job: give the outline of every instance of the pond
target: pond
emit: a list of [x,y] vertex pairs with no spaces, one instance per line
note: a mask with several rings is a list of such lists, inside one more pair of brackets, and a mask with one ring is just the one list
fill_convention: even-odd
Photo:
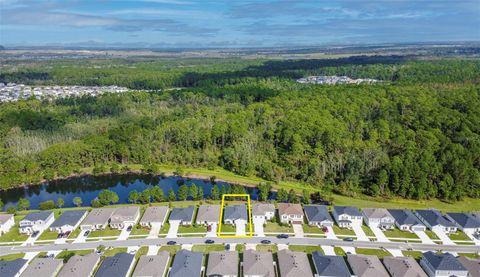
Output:
[[[18,201],[22,197],[28,199],[31,205],[29,209],[37,209],[40,203],[44,201],[51,200],[55,201],[59,198],[63,199],[65,203],[64,207],[73,207],[73,197],[81,197],[84,206],[89,206],[91,201],[97,197],[100,191],[107,189],[116,192],[119,197],[119,204],[128,203],[128,195],[130,191],[135,190],[140,192],[148,188],[159,186],[164,191],[164,196],[168,196],[168,190],[173,189],[176,193],[180,185],[184,183],[189,187],[194,183],[198,186],[203,188],[205,198],[209,197],[213,185],[209,180],[197,179],[189,179],[176,176],[165,177],[148,175],[134,174],[113,174],[113,175],[73,177],[66,179],[53,181],[31,186],[11,189],[0,192],[0,197],[5,205],[4,210],[10,206],[16,206]],[[258,191],[256,188],[246,187],[246,191],[250,194],[252,200],[258,199]],[[217,181],[216,183],[219,187],[224,186],[228,188],[231,184]],[[273,191],[270,197],[274,197]]]

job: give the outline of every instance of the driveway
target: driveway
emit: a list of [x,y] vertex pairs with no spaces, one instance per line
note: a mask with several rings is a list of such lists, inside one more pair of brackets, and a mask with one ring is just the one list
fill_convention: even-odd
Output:
[[354,231],[357,238],[357,240],[362,241],[369,241],[369,239],[362,228],[362,225],[358,224],[353,224],[352,226],[352,230]]
[[[327,239],[338,240],[338,238],[335,233],[333,229],[333,227],[327,227],[328,232],[326,234]],[[324,251],[326,255],[334,255],[336,254],[327,254],[327,250],[328,252],[329,253],[334,253],[334,248],[331,246],[323,245],[321,246]],[[341,246],[342,250],[346,253],[356,254],[355,248],[353,247],[345,246]]]
[[[390,242],[390,241],[385,235],[382,230],[381,230],[377,227],[370,227],[370,228],[379,242]],[[385,248],[385,250],[386,250],[396,257],[402,257],[404,256],[401,250],[388,248]]]
[[206,237],[217,237],[217,227],[218,229],[217,223],[214,223],[209,226],[211,226],[211,230],[210,231],[206,233]]
[[326,238],[331,239],[338,239],[335,233],[334,232],[333,228],[329,226],[330,227],[325,227],[327,228],[327,232],[324,234],[326,234]]
[[128,227],[126,225],[121,231],[120,235],[118,236],[117,240],[127,240],[129,235],[130,235],[130,232],[128,231],[127,230]]
[[154,238],[158,237],[159,231],[160,233],[161,225],[162,224],[156,223],[152,223],[152,224],[149,234],[148,238]]
[[147,255],[157,255],[160,248],[161,247],[154,245],[152,245],[148,247],[148,250]]
[[245,226],[245,221],[243,220],[238,220],[235,222],[236,230],[236,235],[239,236],[244,236],[246,235]]
[[478,239],[470,232],[464,232],[475,244],[476,245],[480,245],[480,239]]
[[265,219],[261,218],[254,218],[253,221],[254,229],[256,236],[261,237],[265,237],[264,230],[264,225]]
[[435,242],[423,231],[414,231],[414,232],[420,239],[422,244],[435,244]]
[[304,237],[304,233],[303,228],[301,224],[292,224],[292,225],[294,232],[296,238],[302,238]]
[[455,245],[455,243],[447,236],[445,232],[436,230],[438,231],[433,231],[438,237],[442,242],[445,245]]
[[336,255],[334,249],[334,247],[330,246],[321,246],[322,250],[323,250],[325,255]]
[[170,223],[170,227],[168,232],[166,236],[168,238],[176,238],[180,222],[176,221],[174,221]]

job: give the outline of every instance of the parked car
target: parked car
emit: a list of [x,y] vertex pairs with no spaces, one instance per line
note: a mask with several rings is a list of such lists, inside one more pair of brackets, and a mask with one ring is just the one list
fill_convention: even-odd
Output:
[[63,238],[64,234],[63,233],[59,233],[57,236],[57,240],[59,238]]
[[71,231],[68,231],[64,233],[64,237],[67,238],[71,233]]
[[353,240],[353,238],[349,237],[342,239],[345,241],[352,242]]
[[225,250],[229,251],[230,249],[230,244],[226,244],[225,246]]
[[167,245],[175,245],[176,243],[176,241],[169,241],[168,240]]
[[35,238],[39,233],[39,231],[34,231],[31,236],[33,238]]
[[90,231],[87,230],[84,234],[84,237],[87,237],[89,235]]
[[323,227],[322,230],[325,234],[326,233],[328,232],[328,228],[327,227]]
[[289,235],[285,234],[281,234],[276,237],[280,239],[285,239],[289,238]]
[[262,240],[261,243],[264,244],[269,244],[272,242],[269,240]]
[[210,225],[207,226],[207,231],[210,232],[212,228],[212,226]]
[[208,239],[204,242],[207,244],[213,244],[214,242],[214,240]]
[[130,232],[132,230],[132,226],[128,226],[127,228],[127,232]]

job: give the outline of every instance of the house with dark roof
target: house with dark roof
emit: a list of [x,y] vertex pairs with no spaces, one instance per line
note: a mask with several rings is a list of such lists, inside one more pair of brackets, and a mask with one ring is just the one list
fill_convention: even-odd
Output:
[[246,250],[243,254],[243,261],[241,264],[243,275],[245,277],[276,277],[275,268],[276,264],[273,260],[273,256],[271,252],[259,252],[252,250]]
[[220,211],[220,205],[201,205],[198,209],[196,220],[196,224],[201,224],[210,225],[219,223]]
[[351,228],[353,225],[360,226],[363,224],[363,216],[358,208],[353,206],[334,206],[333,209],[332,213],[335,220],[338,226],[342,228]]
[[176,252],[174,260],[170,270],[169,277],[202,277],[203,252],[194,252],[186,250],[181,250]]
[[455,233],[457,230],[457,226],[452,222],[442,215],[438,210],[432,209],[426,210],[417,210],[415,213],[418,218],[432,231],[440,231],[448,233]]
[[380,277],[388,277],[390,276],[386,270],[377,256],[369,255],[354,255],[350,254],[346,256],[350,265],[355,276],[360,277],[373,277],[371,276]]
[[311,269],[309,260],[307,254],[303,252],[294,252],[287,249],[284,249],[277,252],[279,267],[280,275],[283,277],[311,276],[314,276]]
[[164,277],[167,271],[169,262],[170,256],[169,252],[165,251],[161,251],[156,255],[149,255],[141,256],[138,262],[132,275],[132,277]]
[[272,219],[275,215],[275,207],[273,204],[263,203],[257,203],[252,205],[252,220],[255,219],[260,219],[264,221],[268,220],[272,220]]
[[68,231],[72,232],[74,230],[79,226],[81,222],[86,216],[88,212],[85,210],[67,210],[69,211],[64,211],[49,227],[50,231],[55,231],[59,233],[64,233]]
[[314,251],[312,254],[312,258],[316,273],[315,276],[318,277],[329,277],[333,276],[338,277],[350,277],[351,275],[350,271],[343,257],[340,256],[326,255],[318,251]]
[[42,232],[46,229],[53,223],[54,219],[54,213],[50,211],[44,211],[40,212],[32,212],[28,214],[19,222],[19,232],[21,233],[30,234],[36,231]]
[[0,276],[5,277],[16,277],[20,276],[21,272],[25,270],[28,265],[28,260],[24,259],[14,259],[16,260],[8,261],[0,261]]
[[25,270],[21,273],[20,277],[47,277],[56,276],[60,269],[63,265],[63,260],[48,258],[34,258],[30,263]]
[[93,276],[94,271],[100,260],[100,256],[95,253],[91,253],[86,255],[76,255],[72,256],[60,271],[57,277],[89,277]]
[[471,214],[465,213],[455,213],[451,212],[453,213],[447,213],[445,217],[455,224],[461,230],[466,233],[474,235],[479,234],[480,234],[480,219],[478,219]]
[[118,253],[111,257],[106,257],[96,272],[95,277],[110,277],[114,276],[117,277],[125,277],[129,276],[133,268],[135,260],[135,255],[130,254],[121,252],[123,253]]
[[239,258],[239,254],[235,251],[222,251],[220,252],[210,252],[208,256],[208,264],[206,272],[206,277],[215,277],[219,276],[226,277],[235,277],[239,276],[238,272]]
[[462,256],[460,256],[456,259],[468,270],[469,274],[469,277],[480,277],[480,259],[475,259]]
[[225,224],[231,224],[242,223],[246,224],[248,221],[248,216],[247,209],[246,205],[234,205],[232,206],[226,206],[224,209],[223,216],[223,220]]
[[437,276],[445,276],[468,277],[468,271],[453,255],[449,253],[439,254],[429,251],[422,254],[422,258],[420,264],[428,276],[432,277]]
[[187,206],[189,207],[181,208],[176,208],[172,209],[172,210],[169,217],[169,224],[177,222],[182,225],[191,225],[193,219],[195,208],[194,206]]
[[298,224],[303,224],[303,217],[304,215],[302,207],[300,204],[288,203],[278,203],[278,211],[281,223]]
[[10,231],[10,228],[14,226],[14,215],[12,214],[0,214],[0,236]]
[[146,208],[144,213],[139,223],[140,223],[141,226],[152,227],[152,225],[159,225],[161,228],[165,222],[167,216],[168,210],[169,210],[167,206],[152,206]]
[[333,226],[333,220],[329,213],[327,206],[321,205],[305,205],[304,207],[304,211],[308,224],[312,226],[314,225],[317,226],[321,227],[319,226],[329,227]]
[[426,230],[426,226],[409,210],[403,209],[388,209],[389,213],[392,215],[395,220],[395,224],[400,230],[405,231],[412,231],[410,232],[419,231],[424,231]]
[[416,262],[414,258],[410,257],[396,257],[388,256],[383,258],[383,262],[387,270],[391,276],[398,277],[427,277],[426,273],[422,269],[418,263]]
[[362,210],[364,218],[365,224],[371,228],[392,229],[394,228],[395,220],[392,215],[387,211],[389,210],[382,208],[366,208]]

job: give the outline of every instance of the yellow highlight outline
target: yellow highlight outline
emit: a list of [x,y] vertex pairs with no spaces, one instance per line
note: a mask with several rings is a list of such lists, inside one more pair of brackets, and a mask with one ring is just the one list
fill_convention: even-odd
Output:
[[[251,205],[250,196],[249,194],[223,194],[222,197],[219,222],[219,227],[217,231],[217,236],[221,238],[251,238],[253,237],[252,224]],[[247,197],[247,204],[248,218],[248,222],[249,234],[247,235],[223,235],[221,234],[221,230],[223,219],[223,212],[225,201],[225,197]]]

